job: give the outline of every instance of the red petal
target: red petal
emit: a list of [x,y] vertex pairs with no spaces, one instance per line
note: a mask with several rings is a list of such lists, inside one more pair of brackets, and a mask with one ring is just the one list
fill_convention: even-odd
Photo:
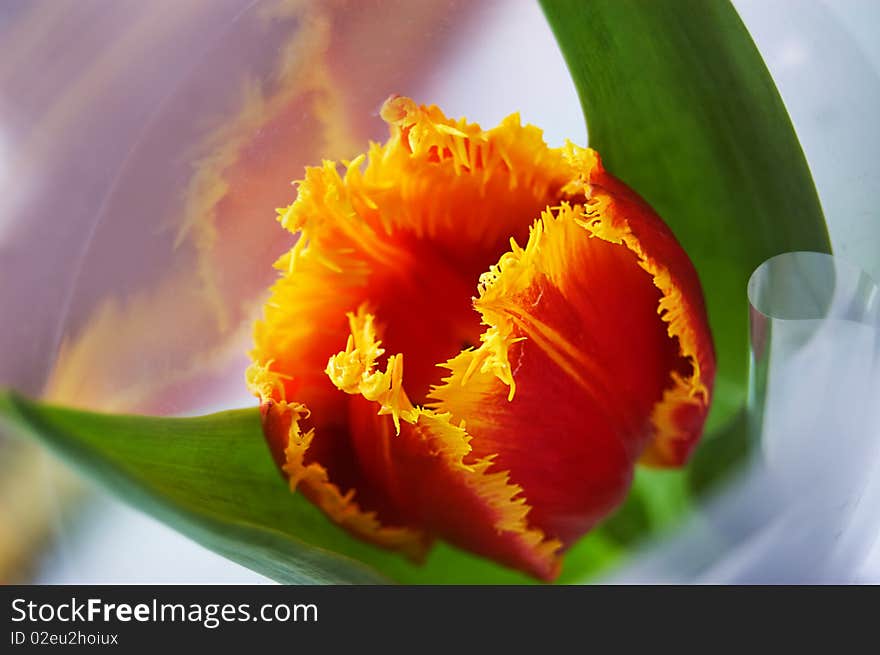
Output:
[[639,254],[643,266],[653,277],[655,285],[664,293],[660,309],[670,336],[678,340],[681,358],[687,361],[685,368],[673,369],[673,384],[665,391],[663,399],[655,408],[653,414],[655,436],[642,456],[641,462],[653,466],[681,466],[686,462],[702,434],[711,399],[716,370],[715,354],[700,282],[692,263],[670,230],[643,199],[621,182],[606,172],[598,159],[589,176],[592,197],[600,204],[611,229],[605,233],[609,236],[615,232],[630,249]]
[[561,569],[558,551],[561,545],[530,526],[529,507],[522,496],[520,487],[510,482],[508,474],[494,466],[491,458],[478,458],[469,445],[471,438],[466,431],[450,422],[450,415],[419,409],[413,421],[402,421],[400,434],[395,435],[393,423],[386,417],[376,415],[376,408],[372,403],[361,402],[354,423],[354,438],[360,462],[374,484],[380,485],[388,495],[387,500],[406,521],[408,525],[417,525],[453,544],[543,579],[552,581]]
[[[593,238],[577,221],[583,218],[583,210],[565,206],[556,217],[548,214],[536,227],[525,251],[510,253],[486,284],[477,305],[486,321],[503,332],[504,356],[488,339],[477,352],[465,352],[448,364],[454,374],[434,394],[437,410],[451,412],[456,421],[465,419],[477,457],[497,454],[497,468],[510,471],[512,480],[523,487],[532,511],[529,522],[570,545],[621,501],[629,486],[634,464],[652,435],[651,412],[661,398],[678,355],[677,344],[669,339],[657,312],[661,294],[639,263],[636,255],[623,246]],[[508,400],[511,389],[493,367],[505,361],[515,386],[513,400]]]
[[[359,501],[361,496],[351,485],[358,483],[361,488],[370,488],[359,475],[356,464],[350,453],[332,453],[326,449],[349,443],[337,434],[325,434],[317,440],[324,448],[314,445],[317,436],[314,430],[303,433],[299,424],[304,415],[303,406],[271,401],[261,404],[264,433],[275,458],[289,482],[292,490],[299,490],[333,520],[355,536],[380,546],[399,551],[418,561],[422,560],[430,545],[430,538],[419,528],[400,527],[386,524],[385,517],[380,518],[375,510],[367,509]],[[333,481],[328,472],[328,465],[333,471]]]

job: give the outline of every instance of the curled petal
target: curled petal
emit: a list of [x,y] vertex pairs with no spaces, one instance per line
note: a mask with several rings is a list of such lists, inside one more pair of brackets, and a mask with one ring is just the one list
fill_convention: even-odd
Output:
[[638,256],[640,266],[648,272],[662,295],[658,310],[667,327],[668,336],[677,341],[681,357],[687,365],[673,369],[671,373],[672,383],[665,391],[662,401],[654,407],[651,418],[656,434],[641,457],[642,463],[654,466],[680,466],[685,463],[699,439],[710,403],[716,370],[715,355],[699,278],[690,260],[669,229],[645,202],[624,184],[606,172],[598,159],[590,170],[589,177],[593,205],[590,213],[593,218],[590,229],[595,236],[613,243],[622,243]]
[[[530,526],[527,517],[531,509],[522,496],[522,488],[510,482],[508,473],[494,467],[493,456],[475,457],[471,444],[472,438],[461,424],[453,424],[451,414],[412,406],[403,391],[399,354],[389,358],[388,368],[384,373],[374,370],[375,361],[371,354],[382,351],[372,329],[374,317],[362,310],[351,317],[352,336],[361,334],[360,352],[350,346],[331,360],[327,372],[341,391],[362,396],[352,409],[356,416],[352,437],[362,471],[382,492],[386,503],[409,524],[418,525],[457,545],[527,571],[540,578],[551,579],[559,572],[557,552],[562,545]],[[358,385],[346,384],[352,377],[361,379]],[[394,428],[385,417],[393,415]],[[339,367],[339,359],[347,361]]]
[[[348,531],[367,541],[402,553],[416,561],[422,561],[431,541],[422,530],[384,525],[375,512],[365,509],[356,499],[357,493],[353,485],[363,482],[347,461],[353,454],[338,446],[346,442],[330,432],[317,435],[314,428],[304,433],[301,428],[301,421],[308,416],[308,409],[300,403],[290,404],[267,399],[260,405],[264,432],[276,463],[287,479],[292,491],[300,491],[329,517]],[[331,482],[327,467],[331,467],[338,478]],[[252,369],[251,376],[257,375]]]

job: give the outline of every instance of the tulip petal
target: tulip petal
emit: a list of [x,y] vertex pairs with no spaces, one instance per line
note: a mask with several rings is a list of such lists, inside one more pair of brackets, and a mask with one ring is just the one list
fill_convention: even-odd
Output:
[[[261,405],[264,432],[275,454],[281,452],[278,458],[281,470],[286,474],[292,491],[300,490],[309,500],[319,507],[334,521],[350,532],[367,541],[405,554],[415,561],[421,561],[430,546],[430,541],[422,530],[382,525],[375,511],[366,510],[355,499],[361,495],[350,485],[345,492],[337,482],[331,481],[328,466],[338,475],[339,469],[335,464],[345,467],[345,455],[338,453],[331,464],[325,464],[329,453],[321,452],[316,456],[312,447],[317,435],[314,428],[303,434],[299,421],[309,414],[304,405],[268,400]],[[333,435],[321,434],[318,439],[338,441]]]
[[[454,420],[466,420],[477,456],[497,455],[497,466],[509,471],[535,509],[530,523],[570,545],[621,501],[629,486],[632,466],[639,457],[653,464],[680,465],[700,434],[708,407],[713,368],[712,351],[697,279],[673,236],[639,199],[619,183],[608,181],[594,152],[570,149],[569,156],[583,165],[587,206],[567,204],[547,211],[534,226],[525,249],[516,245],[481,279],[480,296],[474,303],[488,326],[479,349],[462,353],[446,365],[453,373],[432,392],[431,408],[452,414]],[[526,442],[516,434],[525,430],[532,436]],[[654,254],[677,268],[660,265]],[[649,254],[639,237],[655,249]]]
[[606,172],[598,159],[590,170],[589,179],[592,203],[591,216],[600,218],[590,226],[594,235],[610,242],[623,244],[637,255],[641,266],[652,276],[654,284],[662,294],[659,310],[670,337],[678,341],[681,356],[687,363],[683,369],[671,371],[672,384],[664,393],[663,400],[655,406],[652,417],[656,435],[642,456],[641,463],[654,466],[681,466],[687,461],[701,434],[711,398],[716,369],[715,355],[699,278],[692,263],[667,226],[641,198],[624,184]]
[[522,496],[522,488],[510,482],[508,472],[498,469],[492,456],[475,458],[471,444],[471,437],[461,424],[453,424],[450,414],[412,406],[403,390],[403,360],[401,354],[390,356],[384,372],[376,369],[377,358],[383,354],[374,329],[374,317],[362,308],[350,317],[352,335],[346,349],[330,359],[326,373],[340,390],[367,400],[351,407],[354,416],[352,436],[360,465],[374,486],[381,488],[389,505],[410,524],[420,526],[452,543],[549,581],[557,576],[560,564],[557,552],[562,545],[530,526],[527,518],[531,510]]

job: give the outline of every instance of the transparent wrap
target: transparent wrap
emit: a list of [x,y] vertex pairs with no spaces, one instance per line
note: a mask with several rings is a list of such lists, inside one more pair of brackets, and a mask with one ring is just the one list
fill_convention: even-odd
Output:
[[880,290],[869,276],[838,258],[819,253],[797,252],[775,256],[756,269],[749,282],[751,353],[751,389],[748,412],[751,438],[757,441],[755,453],[740,475],[694,514],[680,532],[655,546],[610,578],[614,582],[699,583],[846,583],[859,581],[862,566],[876,544],[880,520],[875,510],[880,502],[880,402]]

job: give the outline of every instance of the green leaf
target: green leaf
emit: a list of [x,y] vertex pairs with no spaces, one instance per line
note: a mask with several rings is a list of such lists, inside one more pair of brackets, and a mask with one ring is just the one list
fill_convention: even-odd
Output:
[[[0,394],[0,430],[48,444],[55,451],[111,491],[208,548],[282,583],[375,583],[392,581],[410,583],[532,583],[532,579],[444,544],[436,545],[424,566],[416,566],[399,556],[352,538],[331,522],[300,494],[291,493],[275,467],[263,439],[258,409],[236,410],[194,418],[170,418],[101,414],[39,404],[9,392]],[[621,552],[617,544],[600,536],[580,543],[567,576],[574,578],[607,565]]]
[[[638,191],[670,225],[696,266],[703,285],[718,356],[718,376],[709,432],[737,420],[746,397],[748,357],[748,310],[745,286],[750,275],[764,260],[782,252],[801,250],[831,252],[821,208],[804,155],[776,87],[745,27],[728,0],[540,0],[575,82],[587,122],[590,145],[600,153],[608,170]],[[734,440],[742,437],[728,431]]]
[[118,495],[211,549],[268,576],[287,582],[374,582],[381,578],[355,561],[309,546],[304,540],[335,531],[311,505],[291,495],[266,454],[257,410],[231,411],[204,417],[177,419],[99,414],[37,404],[11,393],[0,394],[0,426],[12,433],[41,440]]

